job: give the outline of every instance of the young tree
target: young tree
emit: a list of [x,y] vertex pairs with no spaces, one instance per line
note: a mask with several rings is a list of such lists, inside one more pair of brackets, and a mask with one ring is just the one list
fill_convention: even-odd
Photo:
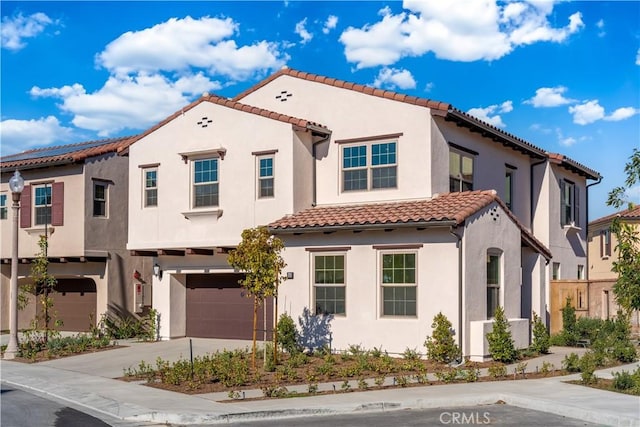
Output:
[[495,311],[492,331],[486,334],[486,337],[489,344],[489,352],[494,361],[509,363],[515,360],[517,356],[508,321],[505,315],[503,307],[498,306]]
[[439,312],[434,318],[431,326],[433,330],[432,336],[428,336],[424,344],[427,349],[427,355],[429,359],[439,362],[449,363],[459,358],[461,354],[460,348],[455,341],[452,332],[452,324],[442,312]]
[[535,311],[533,314],[532,330],[533,340],[531,348],[535,351],[542,354],[546,354],[549,352],[550,342],[550,337],[547,328]]
[[[617,303],[629,314],[633,310],[640,310],[640,234],[636,226],[622,221],[618,217],[613,220],[611,228],[618,241],[616,248],[617,260],[613,262],[612,271],[618,274],[618,278],[613,288]],[[614,188],[608,195],[607,205],[620,210],[626,203],[630,209],[634,207],[633,203],[627,203],[626,198],[626,191],[640,183],[640,149],[634,149],[625,168],[626,175],[625,186]]]
[[[45,332],[44,340],[47,344],[50,334],[50,326],[53,319],[53,299],[49,294],[55,290],[57,282],[54,276],[50,275],[48,271],[49,262],[47,257],[48,239],[44,236],[40,236],[39,243],[40,251],[34,260],[31,269],[31,276],[37,295],[39,295],[39,302],[42,306],[43,312],[40,319],[36,319],[36,323],[39,320],[44,324]],[[55,320],[55,325],[57,326],[61,323]]]
[[[246,274],[245,279],[239,283],[246,289],[249,297],[253,297],[254,301],[253,322],[253,342],[252,365],[255,370],[257,321],[257,314],[258,308],[266,297],[277,297],[279,282],[287,278],[280,275],[286,265],[280,254],[285,245],[279,238],[270,235],[266,227],[256,227],[258,228],[247,229],[242,232],[242,240],[236,249],[230,252],[228,259],[230,265]],[[277,330],[274,328],[274,349],[277,349]],[[274,351],[274,362],[276,355],[277,351]]]

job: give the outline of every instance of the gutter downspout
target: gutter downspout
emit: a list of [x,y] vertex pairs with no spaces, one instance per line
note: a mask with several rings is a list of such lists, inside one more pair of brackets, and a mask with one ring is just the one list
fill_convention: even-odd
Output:
[[[586,223],[585,227],[586,233],[585,231],[586,247],[586,257],[587,261],[585,278],[588,282],[589,278],[589,274],[590,268],[588,264],[590,258],[589,255],[589,247],[588,243],[589,227],[589,187],[600,184],[603,178],[604,177],[600,176],[597,181],[587,185],[586,188],[585,202],[586,206]],[[587,288],[588,290],[587,297],[589,302],[589,285]]]
[[548,159],[544,159],[540,161],[530,165],[530,226],[531,232],[533,235],[534,225],[534,174],[533,167],[546,163]]
[[462,255],[463,257],[462,244],[462,237],[454,232],[454,226],[450,226],[449,233],[457,239],[456,244],[458,251],[458,344],[461,352],[460,355],[460,360],[457,361],[459,365],[464,360],[463,333],[464,328],[463,325],[463,279],[462,274],[463,266]]
[[312,202],[311,206],[314,207],[317,205],[317,168],[316,147],[317,145],[326,141],[330,139],[332,133],[329,130],[322,139],[312,142],[312,156],[313,160],[312,171]]

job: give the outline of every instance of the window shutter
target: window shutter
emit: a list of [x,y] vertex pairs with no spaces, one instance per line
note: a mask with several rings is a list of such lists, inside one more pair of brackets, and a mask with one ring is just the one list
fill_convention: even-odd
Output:
[[580,200],[579,195],[580,193],[577,184],[574,188],[574,219],[573,217],[576,226],[580,226]]
[[64,210],[64,182],[58,182],[52,184],[52,213],[51,226],[63,226]]
[[566,209],[565,188],[565,182],[561,178],[560,183],[560,195],[561,207],[560,205],[561,224],[562,226],[566,225]]
[[25,185],[23,190],[21,194],[20,205],[20,228],[27,228],[31,227],[31,185]]
[[605,253],[604,249],[605,243],[605,232],[606,231],[602,230],[600,232],[600,256],[601,258],[604,257],[604,253]]

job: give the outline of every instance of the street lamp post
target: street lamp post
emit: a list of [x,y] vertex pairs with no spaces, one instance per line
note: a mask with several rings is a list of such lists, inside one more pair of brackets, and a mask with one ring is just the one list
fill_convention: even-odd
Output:
[[9,181],[9,186],[12,193],[12,209],[13,213],[12,226],[12,255],[11,268],[10,291],[10,339],[4,355],[4,359],[14,359],[18,352],[18,220],[20,205],[20,197],[24,187],[24,180],[17,169]]

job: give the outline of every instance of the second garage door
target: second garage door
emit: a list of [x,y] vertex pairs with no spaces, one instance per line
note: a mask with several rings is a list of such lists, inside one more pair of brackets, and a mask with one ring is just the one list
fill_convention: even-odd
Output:
[[[252,339],[253,323],[253,298],[246,298],[246,292],[238,283],[245,275],[232,273],[222,274],[192,274],[187,276],[186,303],[186,335],[192,337],[198,337],[232,339]],[[264,325],[263,327],[264,310],[267,310],[268,339],[271,339],[271,326],[273,322],[273,298],[268,298],[266,303],[259,307],[258,314],[258,331],[257,336],[260,341],[263,336]]]
[[[58,319],[62,321],[62,325],[56,329],[67,331],[80,332],[89,331],[92,324],[95,325],[96,319],[96,304],[97,300],[96,285],[92,279],[82,278],[74,279],[65,278],[57,280],[55,291],[50,294],[53,304],[52,309],[54,313],[50,313],[52,320]],[[43,306],[38,301],[37,308],[37,312],[40,319],[43,318]]]

